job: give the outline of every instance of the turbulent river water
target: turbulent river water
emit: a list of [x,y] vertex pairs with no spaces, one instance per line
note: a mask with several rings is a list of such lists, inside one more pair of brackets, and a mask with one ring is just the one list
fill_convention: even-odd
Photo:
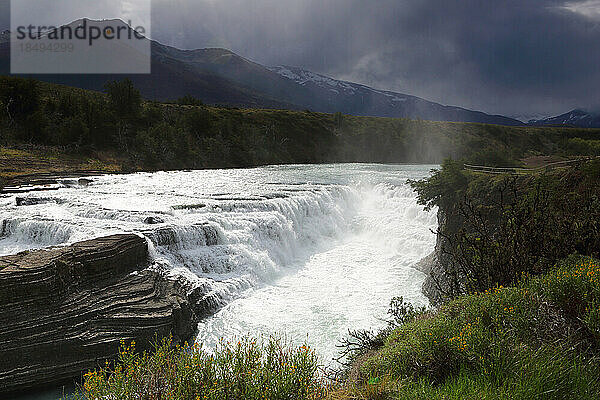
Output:
[[57,191],[4,196],[0,198],[0,256],[28,249],[67,244],[114,233],[135,232],[148,237],[155,265],[168,270],[174,278],[184,280],[189,287],[203,286],[206,290],[206,300],[215,306],[215,314],[200,324],[198,342],[211,349],[221,338],[229,339],[249,334],[256,336],[281,333],[294,343],[307,343],[317,349],[326,365],[336,354],[336,344],[349,330],[382,326],[390,299],[399,295],[419,306],[428,303],[420,290],[424,275],[413,266],[434,249],[435,236],[431,231],[437,223],[435,210],[426,213],[416,202],[416,195],[405,181],[427,176],[433,166],[349,164],[272,166],[249,169],[143,173],[94,177],[87,187],[65,179]]

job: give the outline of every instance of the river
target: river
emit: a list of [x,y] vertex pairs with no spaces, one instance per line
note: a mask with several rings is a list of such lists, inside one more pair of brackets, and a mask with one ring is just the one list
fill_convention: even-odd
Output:
[[[317,350],[326,365],[337,355],[336,343],[351,329],[383,327],[389,302],[393,296],[401,296],[416,305],[427,305],[427,300],[420,291],[425,275],[414,268],[416,263],[433,250],[435,243],[436,211],[425,212],[416,202],[416,195],[405,181],[428,176],[433,165],[332,164],[271,166],[248,169],[142,173],[93,177],[89,186],[65,179],[58,190],[0,197],[0,256],[24,250],[71,243],[114,233],[135,232],[148,237],[155,266],[166,269],[173,278],[182,280],[190,288],[200,286],[206,288],[206,298],[214,307],[214,315],[200,323],[197,341],[210,350],[220,338],[231,339],[245,335],[262,336],[278,332],[294,343],[307,343]],[[16,196],[23,204],[18,207]]]

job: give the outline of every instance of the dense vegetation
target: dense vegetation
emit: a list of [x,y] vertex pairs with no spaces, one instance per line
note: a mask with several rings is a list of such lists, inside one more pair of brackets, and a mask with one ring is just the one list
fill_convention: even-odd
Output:
[[199,399],[246,399],[250,400],[271,399],[322,399],[328,387],[319,375],[317,359],[313,351],[305,346],[294,348],[272,337],[259,342],[245,337],[236,343],[221,343],[214,353],[208,353],[196,346],[182,348],[173,346],[169,339],[162,340],[153,353],[138,354],[135,350],[135,342],[127,346],[123,342],[119,360],[114,366],[107,363],[105,368],[88,372],[84,378],[82,397],[88,399],[117,399],[121,400],[150,399],[194,400]]
[[104,93],[94,92],[11,77],[0,77],[0,145],[32,149],[56,149],[65,154],[104,159],[118,160],[123,170],[237,167],[286,163],[350,162],[439,163],[447,157],[466,157],[473,162],[507,166],[525,155],[550,154],[564,155],[586,153],[589,147],[599,148],[598,130],[547,128],[523,128],[476,124],[421,121],[401,119],[360,117],[280,110],[254,110],[206,106],[189,95],[170,104],[144,101],[139,92],[129,80],[107,83]]
[[429,207],[438,206],[444,218],[438,229],[440,253],[439,270],[433,271],[432,277],[437,280],[437,288],[444,297],[451,298],[459,294],[485,290],[496,285],[510,285],[519,280],[523,274],[539,274],[563,258],[574,253],[598,257],[600,249],[600,159],[578,163],[566,169],[525,175],[492,175],[465,170],[462,163],[448,160],[431,178],[412,183],[419,195],[419,202]]
[[422,313],[387,337],[383,346],[369,354],[357,368],[352,385],[329,397],[337,399],[594,399],[600,395],[600,264],[592,259],[571,257],[545,275],[537,278],[524,278],[517,286],[505,288],[500,286],[486,291],[456,298],[443,306],[436,313]]

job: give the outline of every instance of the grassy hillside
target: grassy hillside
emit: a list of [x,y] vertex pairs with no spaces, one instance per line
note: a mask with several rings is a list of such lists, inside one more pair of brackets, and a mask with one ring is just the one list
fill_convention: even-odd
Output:
[[600,266],[596,260],[573,257],[562,262],[547,274],[536,278],[525,278],[516,286],[504,288],[500,286],[480,293],[460,297],[448,303],[436,312],[416,315],[413,320],[400,327],[387,337],[382,347],[372,350],[360,363],[352,385],[331,396],[336,399],[592,399],[600,397]]
[[67,168],[76,168],[71,159],[91,159],[110,164],[117,160],[119,169],[126,171],[142,170],[243,167],[267,164],[341,162],[436,163],[448,157],[467,158],[473,162],[503,165],[525,156],[551,154],[564,157],[574,154],[598,153],[600,130],[557,128],[524,128],[477,124],[419,121],[403,119],[362,117],[294,111],[224,108],[205,106],[193,98],[184,98],[175,103],[160,103],[143,101],[137,89],[129,82],[115,82],[107,87],[107,94],[3,76],[0,80],[0,145],[42,155],[46,152],[64,160]]

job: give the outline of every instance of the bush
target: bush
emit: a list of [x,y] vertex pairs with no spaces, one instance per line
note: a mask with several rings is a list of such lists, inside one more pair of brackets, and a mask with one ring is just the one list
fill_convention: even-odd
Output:
[[180,98],[175,102],[179,105],[199,106],[203,106],[204,104],[202,101],[190,95],[186,95],[186,96]]
[[482,150],[477,151],[470,155],[467,160],[469,164],[493,167],[515,167],[519,166],[519,162],[517,162],[512,154],[506,148],[492,147],[487,147]]
[[79,117],[71,117],[63,119],[61,126],[57,127],[55,134],[56,136],[54,140],[57,145],[66,146],[78,147],[84,144],[88,144],[90,140],[89,133],[89,129],[85,123]]
[[185,157],[185,153],[187,146],[185,142],[180,141],[184,135],[183,133],[178,133],[175,128],[165,123],[161,123],[146,130],[138,132],[135,139],[135,146],[144,164],[155,168],[159,167],[166,168],[175,168],[181,160],[177,157]]
[[106,83],[105,90],[108,96],[110,108],[119,119],[130,119],[138,116],[141,111],[142,99],[141,95],[138,89],[136,89],[131,80],[127,79],[121,81],[114,81]]
[[117,363],[85,374],[82,392],[76,397],[88,399],[145,399],[152,400],[171,399],[175,400],[218,399],[315,399],[325,397],[325,386],[318,374],[317,358],[312,350],[305,346],[293,348],[284,344],[279,339],[271,338],[262,343],[246,337],[236,343],[221,342],[214,353],[208,353],[195,345],[190,347],[174,347],[168,338],[160,342],[152,354],[139,354],[135,352],[135,342],[130,346],[123,346]]
[[196,109],[189,111],[184,114],[184,122],[185,126],[189,132],[193,134],[198,140],[204,137],[211,136],[211,131],[212,125],[210,113],[206,109],[202,108],[196,108]]
[[600,336],[597,335],[600,291],[600,264],[594,260],[572,256],[545,276],[534,278],[525,277],[518,286],[506,288],[498,287],[484,292],[457,298],[426,318],[419,318],[400,327],[388,337],[382,349],[364,363],[355,390],[359,392],[374,391],[373,386],[384,386],[377,391],[395,394],[394,398],[500,398],[588,399],[600,397]]
[[425,206],[426,210],[430,210],[434,207],[439,207],[445,210],[453,208],[455,204],[462,201],[467,189],[470,177],[464,169],[464,162],[447,159],[442,163],[441,169],[433,171],[433,175],[429,178],[418,181],[409,180],[409,182],[418,195],[417,199],[419,203]]
[[584,337],[592,342],[600,343],[600,264],[595,260],[576,257],[571,257],[563,262],[555,269],[548,274],[532,283],[535,290],[541,293],[564,312],[565,316],[581,326]]
[[1,111],[6,112],[9,118],[19,122],[26,118],[39,109],[40,101],[39,89],[37,81],[30,79],[25,79],[9,77],[0,77],[0,100],[6,107]]
[[582,155],[600,156],[600,140],[588,140],[581,138],[572,138],[568,140],[566,150],[569,155]]

